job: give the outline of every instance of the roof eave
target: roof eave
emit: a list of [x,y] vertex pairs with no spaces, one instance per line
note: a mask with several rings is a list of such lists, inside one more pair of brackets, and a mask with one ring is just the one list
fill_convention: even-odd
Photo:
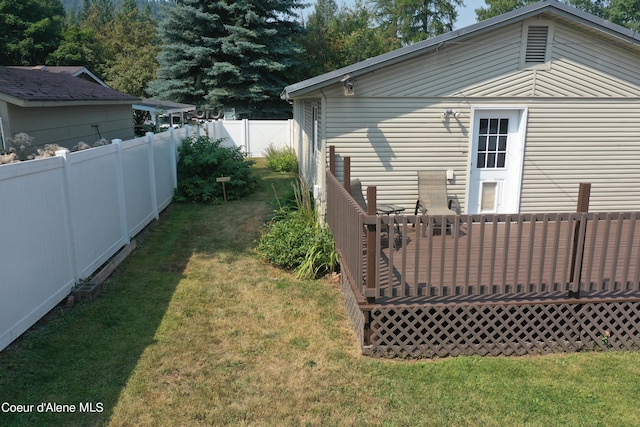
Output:
[[354,77],[374,71],[380,68],[395,64],[432,51],[438,50],[449,42],[458,41],[506,26],[551,11],[556,14],[593,27],[633,44],[640,44],[640,39],[635,31],[617,25],[570,6],[565,5],[554,0],[544,0],[539,2],[450,32],[370,59],[285,87],[281,95],[281,99],[290,100],[339,82],[346,75]]
[[26,100],[5,95],[0,97],[1,100],[13,105],[24,108],[53,107],[89,106],[92,105],[96,106],[103,105],[131,105],[135,103],[137,99],[129,100]]

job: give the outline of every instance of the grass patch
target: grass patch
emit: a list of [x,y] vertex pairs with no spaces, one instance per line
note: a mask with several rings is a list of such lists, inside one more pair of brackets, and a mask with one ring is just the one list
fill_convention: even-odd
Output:
[[279,192],[287,191],[294,176],[268,173],[262,161],[256,169],[261,178],[261,190],[242,200],[220,205],[172,204],[143,243],[108,282],[104,293],[95,302],[57,309],[47,320],[0,354],[0,402],[17,404],[101,402],[102,413],[0,413],[0,425],[17,426],[50,425],[76,426],[97,425],[129,426],[133,425],[404,426],[485,426],[640,425],[640,411],[635,403],[640,390],[640,355],[634,352],[561,354],[538,357],[464,357],[415,362],[370,359],[360,355],[336,285],[326,280],[298,280],[290,274],[262,263],[252,250],[264,219],[271,213],[272,186]]

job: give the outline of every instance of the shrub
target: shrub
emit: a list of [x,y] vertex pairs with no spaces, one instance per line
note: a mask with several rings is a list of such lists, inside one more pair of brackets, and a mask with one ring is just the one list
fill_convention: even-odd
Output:
[[246,159],[245,154],[237,147],[226,147],[222,146],[223,139],[213,140],[206,136],[186,138],[179,149],[179,159],[177,168],[178,178],[178,187],[176,191],[176,200],[180,201],[209,202],[223,201],[223,192],[221,183],[215,179],[221,176],[231,177],[230,181],[225,182],[225,188],[227,200],[238,199],[248,194],[257,187],[257,179],[251,171],[251,166],[254,162]]
[[303,279],[315,278],[333,271],[337,264],[337,254],[332,236],[328,229],[321,227],[317,220],[316,212],[313,208],[313,203],[310,193],[303,183],[294,184],[295,205],[282,207],[276,211],[259,241],[256,250],[259,256],[266,261],[282,268],[293,271],[296,277]]
[[265,154],[267,161],[267,165],[268,169],[277,172],[297,172],[298,169],[297,158],[295,151],[288,147],[278,148],[270,144],[265,150]]

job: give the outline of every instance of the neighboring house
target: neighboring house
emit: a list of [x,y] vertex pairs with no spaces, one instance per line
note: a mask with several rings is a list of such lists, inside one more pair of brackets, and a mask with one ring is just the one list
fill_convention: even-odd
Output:
[[102,138],[109,140],[117,138],[128,139],[135,137],[132,115],[132,106],[139,98],[122,93],[97,82],[92,82],[68,72],[54,72],[49,68],[0,67],[0,117],[2,121],[4,139],[13,138],[18,133],[26,133],[34,138],[33,145],[38,147],[48,144],[56,144],[70,148],[81,141],[91,145]]
[[[591,211],[640,210],[640,35],[557,1],[544,1],[284,88],[283,97],[293,103],[300,171],[309,183],[323,189],[328,146],[335,145],[338,156],[351,156],[351,176],[360,178],[364,185],[378,185],[378,203],[403,205],[412,213],[417,195],[417,170],[439,169],[449,170],[448,193],[459,200],[463,213],[494,212],[554,212],[575,210],[579,183],[591,182]],[[337,172],[341,176],[343,166],[338,161]]]
[[53,66],[40,65],[36,66],[8,66],[11,68],[26,69],[44,71],[55,73],[67,74],[90,82],[99,84],[105,87],[109,87],[108,85],[84,66]]

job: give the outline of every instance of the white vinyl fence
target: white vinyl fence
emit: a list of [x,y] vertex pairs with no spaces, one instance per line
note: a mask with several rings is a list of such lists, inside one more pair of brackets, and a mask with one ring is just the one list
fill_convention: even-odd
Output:
[[226,138],[224,145],[239,147],[251,157],[264,157],[265,149],[271,145],[277,148],[294,148],[292,144],[293,120],[245,120],[220,120],[204,122],[205,130],[213,139]]
[[186,127],[126,141],[114,140],[113,144],[78,152],[58,152],[56,157],[0,166],[0,351],[30,327],[68,295],[75,284],[91,275],[104,263],[124,246],[171,202],[177,182],[176,167],[176,147],[191,133],[200,133],[199,129]]

